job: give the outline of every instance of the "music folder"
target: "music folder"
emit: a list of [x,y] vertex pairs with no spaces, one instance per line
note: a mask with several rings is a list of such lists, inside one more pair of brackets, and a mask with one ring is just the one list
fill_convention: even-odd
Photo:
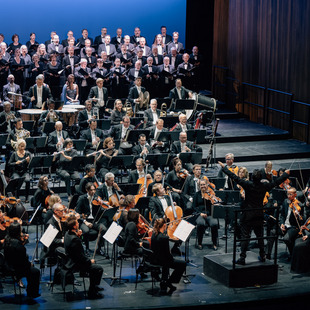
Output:
[[179,67],[179,73],[185,74],[193,72],[193,71],[197,68],[193,66],[191,69],[187,69],[186,71],[186,69],[181,67],[180,69]]
[[82,68],[81,67],[78,71],[79,73],[85,77],[85,76],[89,76],[91,74],[89,73]]
[[111,74],[111,72],[107,73],[106,75],[102,75],[98,72],[95,72],[96,76],[96,78],[100,78],[104,79],[108,78]]

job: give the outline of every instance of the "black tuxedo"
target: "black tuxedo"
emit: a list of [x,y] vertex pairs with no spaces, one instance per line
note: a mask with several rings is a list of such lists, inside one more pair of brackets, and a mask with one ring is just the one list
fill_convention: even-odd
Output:
[[162,55],[158,55],[156,56],[157,58],[157,63],[155,57],[152,53],[151,57],[153,58],[153,64],[154,66],[158,66],[163,64],[163,57]]
[[94,45],[97,47],[101,44],[103,44],[105,42],[105,38],[100,35],[96,36],[94,41]]
[[118,49],[119,45],[124,43],[124,38],[122,35],[121,38],[120,43],[117,39],[117,36],[113,37],[111,39],[111,44],[115,45],[116,49]]
[[[63,41],[62,39],[61,45],[62,43],[63,47],[67,47],[69,44],[68,43],[68,39],[64,39]],[[76,43],[77,42],[74,42],[74,46]]]
[[137,171],[138,170],[134,170],[133,172],[132,170],[128,178],[128,183],[137,183],[138,179],[139,179],[139,175]]
[[[46,99],[50,99],[52,100],[53,98],[49,87],[43,85],[42,88],[42,104],[48,100]],[[30,87],[29,92],[29,97],[35,96],[35,99],[36,100],[32,101],[32,108],[38,108],[36,107],[37,101],[37,85],[35,84],[34,86]]]
[[[147,118],[147,122],[146,127],[150,127],[154,125],[153,123],[154,117],[153,119],[153,114],[151,108],[150,108],[144,111],[144,118]],[[160,110],[158,109],[156,109],[156,113],[158,117],[159,119],[160,117]]]
[[[88,120],[88,116],[87,111],[85,108],[84,110],[80,111],[78,115],[78,123],[80,127],[85,128],[89,125]],[[93,115],[93,110],[91,110],[91,115]]]
[[[74,74],[75,72],[75,66],[72,71],[72,69],[70,61],[70,56],[68,55],[64,57],[62,62],[62,66],[65,70],[65,75],[68,76],[70,74]],[[74,65],[77,65],[79,62],[79,57],[77,56],[72,56],[74,60]]]
[[[171,149],[171,153],[175,156],[180,153],[181,153],[181,142],[179,141],[174,141],[172,144]],[[189,141],[186,141],[186,145],[189,149],[193,150],[193,142]]]
[[[111,135],[114,139],[115,140],[121,140],[122,136],[121,138],[122,130],[122,124],[118,124],[120,125],[116,125],[111,128],[112,129],[111,131]],[[133,130],[134,128],[134,126],[133,125],[129,125],[128,130]]]
[[143,57],[140,59],[136,56],[132,59],[133,68],[134,67],[136,62],[139,60],[141,61],[143,67],[147,62],[147,60],[145,56],[141,56]]
[[[88,98],[89,99],[91,99],[95,97],[95,98],[99,98],[99,93],[98,86],[93,86],[95,87],[92,87],[89,93]],[[106,106],[108,98],[108,93],[107,88],[103,87],[102,86],[103,94],[103,98]],[[97,104],[97,100],[94,104],[96,106]]]
[[[97,197],[99,196],[102,200],[107,201],[109,200],[109,196],[107,187],[105,183],[101,184],[97,189],[95,195]],[[113,194],[115,194],[118,192],[117,191],[113,186],[112,189]],[[119,192],[117,193],[121,194],[121,192]]]
[[[48,137],[48,144],[47,142],[48,147],[51,152],[57,151],[56,144],[57,146],[58,140],[57,136],[57,132],[56,130],[52,132],[51,132]],[[69,137],[68,132],[63,130],[62,131],[62,136],[64,140]]]
[[[154,221],[158,218],[163,218],[165,214],[162,204],[160,200],[157,196],[152,196],[150,199],[149,206],[152,217],[153,222]],[[170,196],[166,195],[164,197],[167,202],[167,206],[171,206]]]
[[196,192],[196,187],[195,176],[193,175],[186,177],[184,188],[184,192],[183,190],[184,195],[187,195],[193,198]]
[[[141,157],[140,155],[142,151],[145,148],[143,147],[138,143],[138,144],[133,147],[132,150],[132,154],[138,156],[135,158],[139,158]],[[151,146],[148,144],[144,146],[147,148],[147,149],[150,154],[152,150],[151,151]]]
[[[182,131],[182,128],[180,124],[178,123],[174,131]],[[186,123],[186,129],[188,130],[193,129],[193,126],[190,124]]]
[[[136,86],[134,86],[130,88],[129,92],[128,99],[131,103],[131,104],[135,104],[134,100],[138,98],[139,96],[138,90]],[[141,91],[143,94],[146,90],[144,86],[143,88],[141,85]]]
[[[188,99],[189,97],[189,93],[190,91],[184,87],[182,85],[181,87],[181,99]],[[178,94],[177,89],[175,86],[171,91],[170,89],[169,98],[172,99],[180,99]]]
[[[0,114],[0,130],[3,134],[3,132],[8,132],[9,128],[8,130],[8,125],[9,123],[7,121],[7,115],[3,110]],[[10,111],[10,115],[11,114],[15,115],[15,112],[14,111]],[[13,128],[12,125],[11,128]],[[11,122],[10,120],[9,122]]]
[[[167,33],[165,37],[163,36],[162,35],[163,41],[163,43],[166,45],[170,44],[171,41],[172,43],[172,36],[168,34]],[[156,36],[155,37],[156,39]]]
[[[7,93],[12,91],[11,90],[10,83],[9,83],[3,86],[3,97],[4,101],[8,101],[10,100],[8,96],[9,94]],[[14,88],[13,92],[20,94],[21,94],[21,90],[20,86],[14,83]]]
[[[128,77],[131,83],[131,85],[134,85],[133,81],[134,82],[136,78],[135,75],[135,70],[136,72],[135,68],[131,68],[128,72]],[[144,71],[142,67],[139,71],[138,75],[139,77],[143,77],[145,72]]]
[[[89,129],[87,129],[83,131],[81,135],[81,139],[85,139],[87,141],[86,144],[86,148],[85,146],[86,153],[92,152],[96,149],[95,148],[92,143],[92,139],[91,130]],[[103,140],[104,138],[104,134],[102,130],[97,128],[95,130],[95,135],[101,139],[99,140]]]
[[[182,43],[178,42],[176,43],[178,44],[177,51],[179,53],[183,53],[184,47]],[[171,48],[175,47],[176,49],[176,44],[173,42],[169,43],[171,44],[168,44],[167,50],[168,48],[168,53],[172,52],[171,51]]]
[[174,68],[174,69],[178,69],[177,68],[183,61],[182,56],[180,55],[176,55],[175,60],[174,66],[173,66],[172,59],[172,55],[168,55],[168,56],[170,60],[170,66],[171,64]]
[[[46,118],[49,112],[49,110],[45,110],[40,116],[40,119],[38,121],[38,126],[40,126],[47,121]],[[58,110],[54,110],[54,111],[56,114],[58,118],[59,119],[55,118],[58,120],[63,121],[63,120],[59,111]],[[53,122],[55,122],[54,119]],[[49,119],[48,121],[50,121]]]
[[[78,46],[80,48],[84,47],[85,45],[85,39],[82,37],[77,40]],[[93,44],[93,39],[88,37],[87,39],[89,39],[91,43],[92,46]]]

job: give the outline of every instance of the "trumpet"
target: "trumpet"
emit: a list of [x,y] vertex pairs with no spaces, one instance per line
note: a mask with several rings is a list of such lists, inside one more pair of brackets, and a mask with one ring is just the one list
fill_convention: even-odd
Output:
[[161,107],[160,116],[161,117],[166,117],[167,115],[167,104],[166,103],[162,103]]
[[52,109],[50,109],[47,115],[50,122],[56,122],[60,119],[59,118],[56,112]]
[[14,113],[10,112],[11,113],[7,114],[6,119],[7,122],[12,121],[16,119],[16,115],[15,117]]

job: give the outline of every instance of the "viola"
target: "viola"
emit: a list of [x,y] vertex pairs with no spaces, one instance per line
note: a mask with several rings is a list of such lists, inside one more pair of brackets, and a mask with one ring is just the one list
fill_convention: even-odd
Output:
[[14,222],[16,221],[21,224],[22,224],[22,220],[20,218],[16,217],[11,218],[7,216],[3,216],[3,221],[4,219],[3,226],[8,227]]
[[239,167],[234,165],[233,165],[229,167],[228,166],[228,170],[235,174],[236,175],[238,175]]
[[145,176],[140,178],[137,180],[137,184],[141,184],[141,186],[139,192],[135,197],[135,203],[137,203],[141,196],[142,197],[146,197],[147,195],[147,189],[149,185],[149,184],[153,182],[153,179],[151,178],[147,178],[147,173],[149,164],[147,163],[146,162],[145,172]]
[[140,213],[138,222],[136,226],[140,235],[143,235],[142,239],[143,239],[149,242],[150,246],[151,244],[151,238],[153,233],[153,229],[152,228],[145,218],[144,218]]
[[300,228],[299,234],[301,235],[303,234],[303,230],[305,230],[310,231],[310,229],[307,227],[310,223],[310,219],[309,217],[306,221]]
[[5,203],[14,205],[15,204],[19,202],[20,202],[20,200],[14,197],[6,197],[2,195],[0,196],[0,200],[1,200]]
[[288,184],[290,184],[290,180],[288,179],[287,178],[284,182],[279,185],[279,187],[285,190],[286,191],[290,188],[292,187]]
[[304,220],[303,219],[300,213],[301,209],[301,207],[299,205],[299,201],[296,199],[294,199],[289,205],[289,206],[293,211],[294,215],[298,217],[300,220]]
[[190,176],[189,172],[185,169],[181,169],[180,172],[177,173],[177,175],[179,178],[183,178],[184,179],[189,176]]

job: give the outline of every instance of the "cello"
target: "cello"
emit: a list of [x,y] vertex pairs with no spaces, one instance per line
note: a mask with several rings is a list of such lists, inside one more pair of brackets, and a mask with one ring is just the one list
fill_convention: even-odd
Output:
[[146,197],[147,195],[147,189],[149,185],[149,184],[153,182],[152,178],[147,178],[148,167],[149,165],[147,161],[146,163],[145,172],[145,176],[140,178],[137,180],[137,184],[141,184],[141,187],[138,194],[135,197],[135,203],[137,203],[140,197]]
[[181,220],[183,216],[183,212],[180,206],[175,206],[172,197],[170,189],[169,191],[169,195],[171,202],[171,206],[170,206],[165,210],[165,214],[168,219],[172,222],[167,225],[167,233],[170,239],[175,241],[180,240],[173,235]]

